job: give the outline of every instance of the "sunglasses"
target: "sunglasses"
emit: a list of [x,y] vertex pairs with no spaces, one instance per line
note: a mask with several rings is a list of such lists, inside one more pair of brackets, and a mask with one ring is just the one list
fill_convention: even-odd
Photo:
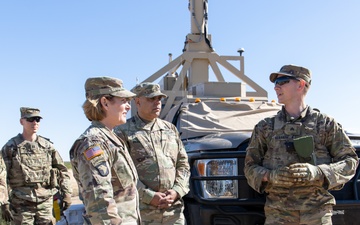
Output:
[[275,87],[277,85],[281,86],[290,82],[290,80],[295,80],[299,81],[300,80],[296,78],[291,76],[283,76],[281,77],[280,77],[276,79],[275,79],[274,83]]
[[41,118],[39,117],[29,117],[31,118],[26,118],[27,123],[28,122],[32,122],[37,121],[35,122],[40,122]]

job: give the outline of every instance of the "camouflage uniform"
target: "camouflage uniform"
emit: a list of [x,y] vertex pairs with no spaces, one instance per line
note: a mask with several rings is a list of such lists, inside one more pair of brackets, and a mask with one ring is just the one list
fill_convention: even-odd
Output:
[[[186,224],[184,213],[184,205],[182,197],[189,192],[189,187],[190,167],[188,161],[187,154],[181,141],[178,131],[174,125],[158,118],[161,111],[161,99],[168,96],[161,92],[159,84],[145,82],[135,86],[132,90],[136,95],[135,102],[138,111],[136,115],[127,120],[126,124],[119,126],[114,129],[117,134],[124,139],[129,147],[131,157],[133,160],[139,175],[139,183],[138,188],[140,199],[140,206],[141,218],[144,225],[172,224]],[[169,201],[166,207],[161,204],[163,200]],[[140,118],[141,114],[144,118]]]
[[[5,163],[2,156],[1,158],[0,156],[0,205],[7,204],[9,204],[8,199],[8,191],[6,187],[7,187],[6,182],[6,167]],[[6,221],[5,222],[1,216],[0,219],[0,225],[2,225],[9,224]],[[0,210],[1,212],[1,208]]]
[[137,174],[126,147],[122,141],[111,131],[105,127],[100,122],[94,121],[90,127],[76,140],[70,152],[71,163],[74,169],[74,176],[78,183],[85,207],[86,212],[86,218],[93,224],[138,224],[139,218],[138,208],[133,206],[138,206],[138,194],[136,190]]
[[[100,114],[99,111],[104,111],[102,103],[94,104],[92,102],[100,102],[102,98],[109,95],[122,98],[130,98],[136,95],[124,89],[121,79],[102,77],[95,78],[88,78],[85,84],[86,95],[87,101],[83,104],[91,102],[92,106],[91,111],[83,107],[86,117],[93,122],[75,142],[70,150],[70,157],[74,176],[79,186],[79,192],[85,206],[85,214],[84,216],[86,224],[90,224],[135,225],[140,224],[139,199],[138,193],[136,187],[138,176],[134,165],[125,144],[109,127],[97,120],[107,119],[106,113]],[[98,112],[94,114],[87,114],[87,111]],[[113,123],[122,122],[117,121]]]
[[51,170],[56,169],[59,174],[59,187],[63,193],[71,195],[70,178],[66,167],[61,157],[54,147],[52,142],[45,138],[38,135],[35,142],[24,140],[22,134],[18,134],[17,136],[9,140],[6,145],[2,148],[1,157],[6,166],[7,179],[6,183],[0,182],[0,189],[5,190],[8,186],[9,196],[9,201],[13,212],[15,224],[55,224],[55,219],[53,216],[53,195],[59,191],[52,183]]
[[[185,224],[183,212],[184,206],[182,198],[189,190],[188,184],[190,175],[187,154],[179,137],[178,131],[174,125],[158,118],[150,122],[146,123],[141,119],[136,115],[126,121],[127,123],[115,128],[115,132],[124,137],[129,147],[131,156],[133,160],[139,175],[139,183],[138,187],[140,198],[140,209],[143,224]],[[174,190],[181,196],[169,209],[159,209],[149,204],[154,196],[155,192],[164,192],[170,189]]]
[[[344,132],[339,124],[333,118],[307,107],[298,119],[291,118],[286,112],[284,108],[274,117],[264,119],[255,126],[251,140],[247,150],[244,172],[250,186],[260,193],[267,192],[265,210],[267,217],[266,224],[289,224],[289,220],[285,223],[281,223],[280,219],[285,217],[294,218],[291,212],[295,213],[304,210],[315,210],[327,212],[330,219],[328,223],[316,221],[308,224],[331,224],[331,206],[335,204],[335,199],[328,191],[342,188],[344,184],[352,178],[356,170],[358,159],[349,139]],[[310,183],[304,182],[288,187],[274,185],[270,183],[262,182],[263,176],[270,170],[295,163],[303,162],[294,149],[288,146],[294,139],[306,135],[313,136],[314,140],[315,152],[317,164],[325,176],[325,182],[322,184]],[[288,212],[284,215],[278,216],[285,208]],[[270,220],[278,218],[275,222]],[[301,224],[298,221],[293,224]]]

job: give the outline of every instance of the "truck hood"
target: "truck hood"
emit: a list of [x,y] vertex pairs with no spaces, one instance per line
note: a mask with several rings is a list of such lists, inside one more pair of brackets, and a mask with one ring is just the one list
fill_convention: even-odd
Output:
[[196,152],[206,151],[223,150],[236,150],[239,145],[244,142],[248,140],[251,136],[251,132],[229,132],[225,133],[221,133],[211,134],[198,138],[189,140],[183,140],[184,146],[187,152],[187,153]]

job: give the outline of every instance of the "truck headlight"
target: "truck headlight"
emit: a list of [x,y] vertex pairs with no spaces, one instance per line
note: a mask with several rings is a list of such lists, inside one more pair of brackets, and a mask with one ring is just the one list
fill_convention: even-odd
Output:
[[[237,176],[238,172],[237,159],[229,158],[224,159],[210,159],[198,160],[195,162],[197,170],[200,176],[205,177],[212,177]],[[238,198],[238,180],[220,180],[212,179],[210,180],[204,180],[200,181],[202,186],[203,197],[208,198]]]

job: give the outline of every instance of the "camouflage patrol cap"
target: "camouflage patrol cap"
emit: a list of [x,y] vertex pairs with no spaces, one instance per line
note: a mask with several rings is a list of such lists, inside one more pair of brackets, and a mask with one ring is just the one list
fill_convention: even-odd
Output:
[[142,96],[149,98],[150,98],[157,96],[162,96],[166,98],[167,96],[167,95],[161,92],[160,89],[160,85],[158,84],[148,82],[144,82],[135,86],[131,91],[135,93],[137,97],[141,97]]
[[24,107],[22,107],[20,108],[21,118],[25,118],[38,117],[42,118],[40,114],[40,110],[36,108]]
[[126,98],[135,97],[135,94],[129,91],[124,88],[122,80],[116,78],[108,77],[95,77],[93,78],[88,78],[85,83],[85,87],[86,97],[89,98],[96,96],[103,95],[109,95]]
[[280,70],[279,72],[271,73],[269,78],[271,82],[274,82],[278,76],[279,75],[283,75],[290,76],[303,79],[304,80],[308,83],[311,84],[311,72],[309,69],[302,67],[294,65],[284,65]]

